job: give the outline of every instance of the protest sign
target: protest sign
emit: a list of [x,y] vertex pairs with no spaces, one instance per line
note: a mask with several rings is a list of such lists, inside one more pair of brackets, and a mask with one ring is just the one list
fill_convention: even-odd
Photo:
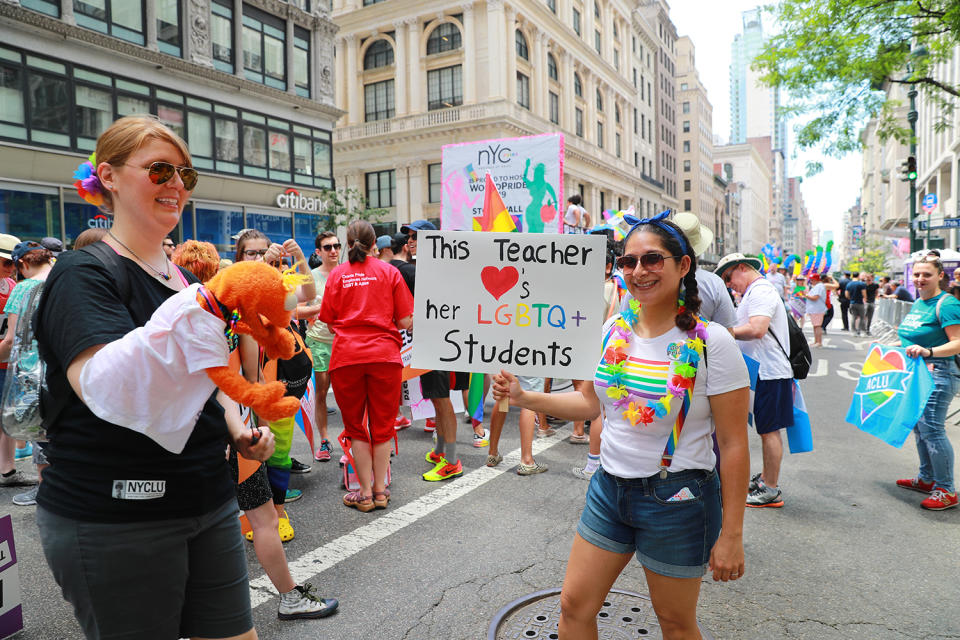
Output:
[[934,385],[932,376],[922,359],[908,357],[904,348],[881,345],[874,343],[871,347],[863,366],[846,419],[849,423],[895,447],[901,447],[909,436],[914,426],[921,416]]
[[603,294],[606,236],[420,231],[418,239],[417,280],[413,329],[415,337],[411,366],[421,368],[488,373],[498,373],[502,368],[516,374],[592,380],[600,354],[601,332],[605,307]]
[[483,217],[485,177],[489,173],[519,231],[533,233],[562,232],[564,140],[563,135],[554,133],[528,137],[499,139],[447,145],[442,147],[441,185],[441,229],[446,230],[469,230],[473,228],[473,219]]
[[21,596],[16,552],[13,535],[12,519],[10,515],[0,516],[0,639],[9,638],[23,630],[23,616],[21,602]]

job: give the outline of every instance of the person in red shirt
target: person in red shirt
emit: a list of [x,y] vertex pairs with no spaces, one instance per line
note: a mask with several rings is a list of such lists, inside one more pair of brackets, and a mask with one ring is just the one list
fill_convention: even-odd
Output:
[[346,434],[352,441],[352,452],[361,489],[344,495],[343,503],[364,512],[387,507],[390,492],[385,485],[397,408],[401,398],[401,338],[398,330],[412,326],[413,299],[398,269],[376,258],[376,234],[369,222],[356,220],[347,228],[348,261],[333,269],[327,279],[319,317],[335,334],[329,366],[331,384],[341,412]]

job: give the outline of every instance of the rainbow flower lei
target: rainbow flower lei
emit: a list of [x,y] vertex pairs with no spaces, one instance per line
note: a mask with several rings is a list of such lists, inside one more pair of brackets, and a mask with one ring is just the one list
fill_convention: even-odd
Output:
[[95,206],[99,207],[103,205],[103,195],[102,186],[96,172],[96,156],[95,152],[89,156],[87,161],[80,163],[75,171],[73,176],[75,180],[74,185],[77,189],[78,194],[87,202]]
[[[641,397],[628,390],[623,380],[630,342],[633,335],[633,325],[637,321],[640,303],[635,300],[630,300],[627,307],[615,321],[598,370],[611,379],[606,392],[608,397],[614,398],[614,408],[623,409],[622,416],[633,426],[650,424],[656,418],[663,418],[670,413],[672,398],[682,399],[686,394],[692,395],[698,366],[704,351],[707,336],[706,323],[698,318],[696,326],[687,332],[688,338],[676,354],[671,374],[668,379],[667,393],[655,401],[649,399],[643,406]],[[679,429],[675,427],[675,438],[679,437]],[[684,308],[682,299],[679,307]]]

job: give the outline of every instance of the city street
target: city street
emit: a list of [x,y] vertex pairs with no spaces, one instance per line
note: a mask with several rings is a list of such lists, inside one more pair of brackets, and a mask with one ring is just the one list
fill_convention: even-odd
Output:
[[[535,441],[536,458],[551,468],[546,474],[521,478],[513,472],[519,458],[516,410],[510,413],[501,450],[506,459],[497,470],[483,467],[486,451],[469,446],[470,429],[461,423],[459,443],[465,470],[463,477],[439,485],[420,480],[431,439],[419,422],[400,434],[400,453],[393,461],[392,501],[388,509],[364,514],[342,506],[337,462],[315,463],[312,473],[293,477],[292,486],[304,490],[304,498],[288,507],[297,536],[285,548],[295,579],[314,583],[321,595],[339,597],[342,610],[330,619],[279,623],[276,616],[277,598],[248,545],[256,625],[261,639],[299,638],[414,640],[479,640],[486,637],[491,620],[503,606],[529,593],[561,586],[567,555],[587,485],[569,472],[586,460],[587,447],[568,444],[569,423],[550,438]],[[960,579],[960,509],[936,513],[919,509],[920,495],[896,488],[893,480],[915,474],[917,459],[912,439],[899,451],[843,422],[869,339],[838,332],[837,318],[823,348],[814,350],[814,367],[803,388],[813,424],[815,451],[785,457],[781,481],[785,508],[747,510],[745,521],[746,576],[735,583],[720,584],[704,578],[699,614],[702,625],[718,639],[960,639]],[[50,575],[39,548],[33,507],[13,507],[9,501],[18,490],[0,490],[0,511],[13,513],[25,613],[23,640],[79,638],[79,630]],[[616,584],[621,589],[646,593],[642,569],[633,562]],[[294,457],[313,462],[304,438],[295,438]],[[752,470],[759,470],[759,438],[751,434]],[[955,447],[960,448],[960,428],[951,422],[947,428]],[[332,417],[331,434],[340,432],[337,414]]]

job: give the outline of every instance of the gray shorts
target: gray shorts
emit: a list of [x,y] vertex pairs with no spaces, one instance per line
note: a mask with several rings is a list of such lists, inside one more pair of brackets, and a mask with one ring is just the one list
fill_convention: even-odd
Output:
[[73,605],[76,618],[88,639],[165,640],[187,637],[223,638],[247,633],[253,627],[245,551],[241,534],[236,499],[231,499],[222,506],[199,517],[129,523],[94,523],[65,518],[38,507],[37,522],[44,554],[65,599]]

